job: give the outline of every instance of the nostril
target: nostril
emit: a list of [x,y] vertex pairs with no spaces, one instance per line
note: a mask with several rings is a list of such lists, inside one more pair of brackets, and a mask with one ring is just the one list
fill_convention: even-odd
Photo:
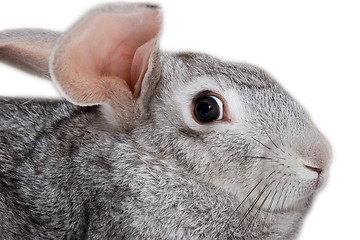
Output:
[[305,167],[310,170],[316,173],[317,173],[316,188],[317,189],[321,188],[323,185],[326,178],[325,174],[324,173],[323,174],[324,170],[323,168],[311,166],[304,164]]
[[305,165],[305,167],[309,169],[318,173],[319,176],[322,172],[323,170],[324,169],[317,167],[316,167]]

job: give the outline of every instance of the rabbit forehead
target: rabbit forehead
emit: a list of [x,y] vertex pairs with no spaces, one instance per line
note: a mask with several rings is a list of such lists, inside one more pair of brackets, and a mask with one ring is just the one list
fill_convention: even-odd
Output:
[[193,81],[194,76],[215,75],[223,75],[227,81],[231,81],[237,85],[244,85],[259,88],[265,88],[271,86],[273,82],[266,72],[256,67],[249,64],[233,62],[224,61],[209,55],[201,53],[184,52],[182,53],[172,53],[163,55],[162,62],[165,71],[169,71],[170,75],[182,77],[181,81]]

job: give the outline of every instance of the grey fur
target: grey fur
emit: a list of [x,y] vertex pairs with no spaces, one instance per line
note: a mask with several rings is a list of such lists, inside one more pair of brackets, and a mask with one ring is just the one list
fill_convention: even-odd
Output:
[[[136,116],[130,130],[124,131],[109,125],[100,106],[83,107],[77,106],[65,101],[13,99],[1,98],[0,103],[0,239],[229,239],[294,239],[317,190],[300,174],[309,167],[321,169],[324,176],[329,170],[330,148],[326,140],[316,128],[303,108],[263,71],[247,64],[225,62],[204,54],[158,52],[153,60],[153,66],[143,87],[146,91],[142,92],[137,104]],[[191,100],[198,92],[190,93],[183,91],[190,87],[204,91],[218,89],[228,103],[237,99],[238,109],[229,108],[234,113],[236,121],[201,124],[190,123],[186,111],[191,111]],[[200,85],[208,81],[209,85]]]

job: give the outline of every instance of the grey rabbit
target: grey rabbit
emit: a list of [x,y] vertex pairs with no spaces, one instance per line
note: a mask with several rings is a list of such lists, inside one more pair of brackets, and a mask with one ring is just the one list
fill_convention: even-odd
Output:
[[162,11],[158,5],[137,3],[118,3],[101,6],[89,12],[65,33],[36,29],[7,30],[0,33],[0,59],[30,72],[52,79],[65,99],[61,100],[19,99],[2,97],[0,103],[0,239],[295,239],[315,195],[328,177],[331,154],[330,145],[313,123],[305,110],[265,72],[249,64],[226,62],[205,54],[185,52],[177,53],[160,51],[158,46],[162,23]]

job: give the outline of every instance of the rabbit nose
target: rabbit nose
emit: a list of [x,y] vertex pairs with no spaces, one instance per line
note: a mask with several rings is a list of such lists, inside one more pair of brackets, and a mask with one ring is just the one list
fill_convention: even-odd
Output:
[[310,134],[303,135],[299,141],[298,139],[296,146],[296,150],[298,157],[298,163],[300,167],[300,171],[304,174],[303,177],[312,181],[315,181],[315,188],[318,189],[322,187],[326,181],[328,177],[329,173],[328,169],[329,169],[331,158],[331,150],[330,145],[320,132],[317,131]]
[[331,159],[331,149],[330,145],[326,139],[318,132],[310,134],[305,137],[301,140],[297,146],[297,151],[299,155],[300,155],[302,159],[302,163],[306,168],[311,170],[315,172],[320,176],[325,170],[326,172],[329,167]]

